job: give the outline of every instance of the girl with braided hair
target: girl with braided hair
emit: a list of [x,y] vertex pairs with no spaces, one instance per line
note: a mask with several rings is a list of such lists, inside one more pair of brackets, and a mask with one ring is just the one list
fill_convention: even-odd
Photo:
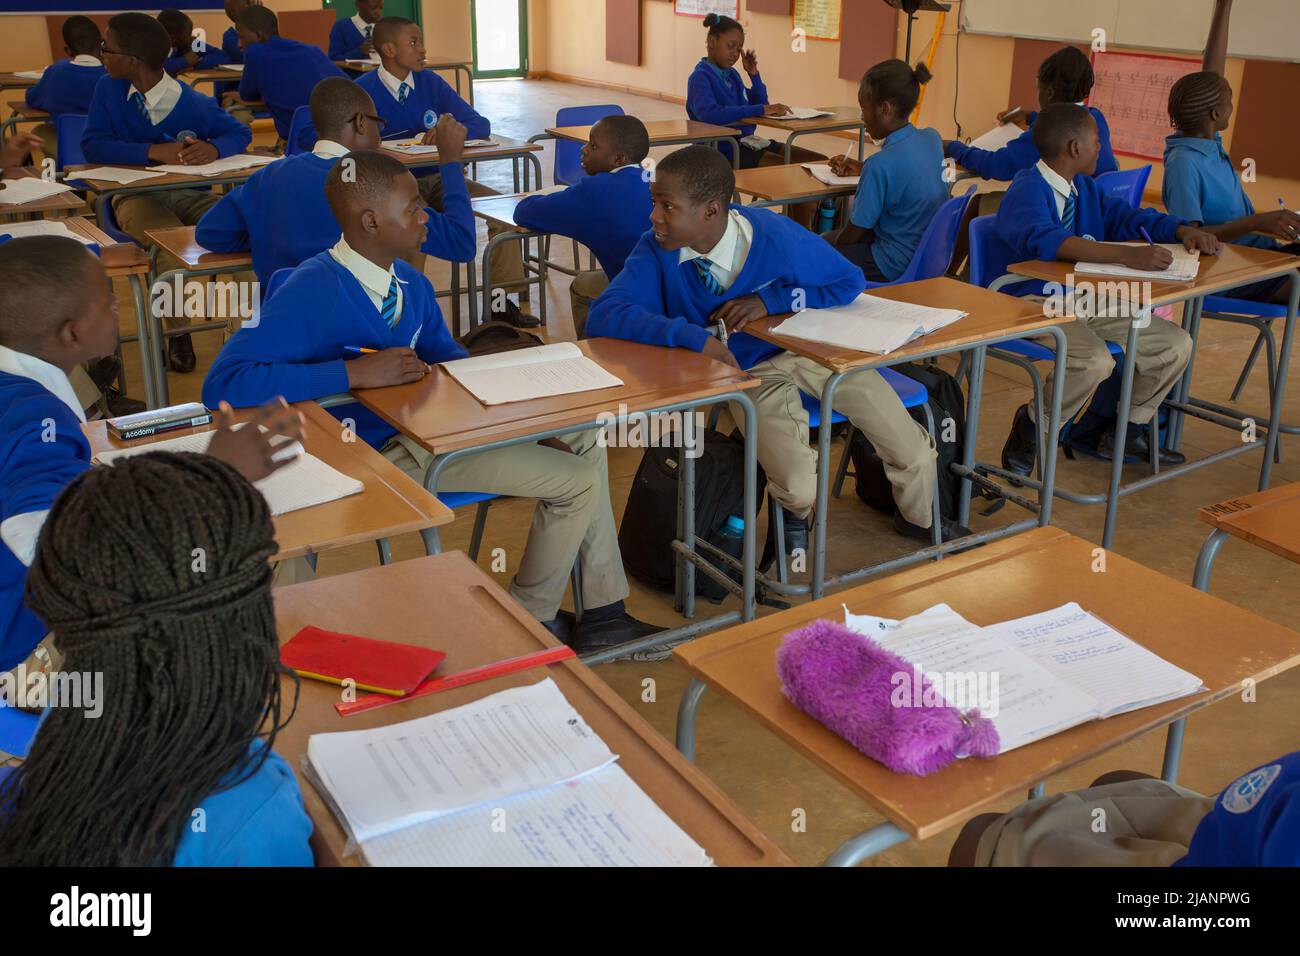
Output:
[[[1171,87],[1168,108],[1174,133],[1167,138],[1162,198],[1170,215],[1198,224],[1224,241],[1300,254],[1300,215],[1285,208],[1258,214],[1241,183],[1238,171],[1223,146],[1221,135],[1228,127],[1233,108],[1233,90],[1224,75],[1232,0],[1217,0],[1202,70],[1183,77]],[[1281,276],[1231,290],[1225,295],[1259,301],[1285,302],[1290,289],[1290,278]]]
[[57,498],[42,529],[26,587],[27,604],[52,627],[65,658],[65,673],[103,674],[102,714],[54,705],[47,709],[25,764],[0,776],[0,865],[311,865],[310,825],[293,772],[271,749],[277,733],[291,717],[297,701],[284,701],[267,560],[275,551],[271,518],[263,496],[230,465],[209,456],[152,452],[84,473]]

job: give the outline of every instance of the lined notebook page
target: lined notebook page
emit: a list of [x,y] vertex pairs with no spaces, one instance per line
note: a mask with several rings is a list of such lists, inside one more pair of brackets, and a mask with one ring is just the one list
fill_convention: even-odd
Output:
[[922,336],[943,328],[968,314],[957,310],[940,309],[863,294],[848,305],[825,309],[810,309],[797,313],[771,329],[779,334],[874,354],[888,354]]
[[[1173,262],[1166,270],[1141,270],[1110,263],[1075,263],[1075,273],[1141,279],[1156,281],[1191,281],[1197,278],[1199,271],[1199,251],[1189,251],[1180,244],[1159,244],[1173,253]],[[1144,246],[1145,242],[1130,242],[1119,244],[1131,246]]]
[[620,386],[623,382],[586,356],[575,344],[565,342],[457,360],[442,363],[442,367],[484,405],[493,405]]

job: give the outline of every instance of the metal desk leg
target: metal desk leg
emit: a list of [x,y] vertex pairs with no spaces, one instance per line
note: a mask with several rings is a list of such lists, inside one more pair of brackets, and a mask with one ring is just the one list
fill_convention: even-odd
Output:
[[[1188,333],[1192,342],[1192,349],[1187,366],[1181,378],[1175,394],[1178,402],[1182,404],[1188,403],[1198,343],[1200,322],[1203,305],[1203,296],[1185,302],[1183,327]],[[1171,409],[1168,424],[1167,446],[1173,451],[1178,451],[1181,443],[1186,417],[1180,409]]]
[[869,857],[910,839],[910,835],[891,823],[882,823],[845,841],[828,856],[823,865],[829,867],[852,867]]
[[708,685],[696,678],[692,677],[683,693],[678,709],[676,735],[676,746],[689,762],[694,760],[696,717],[699,701]]
[[1032,800],[1040,798],[1045,794],[1045,782],[1040,782],[1031,787],[1028,793],[1028,799]]
[[1226,532],[1216,528],[1210,534],[1200,550],[1195,567],[1193,585],[1199,590],[1208,592],[1210,580],[1214,564],[1221,546],[1228,536]]
[[436,555],[442,552],[440,537],[437,528],[427,528],[420,531],[424,544],[427,555]]
[[146,406],[151,409],[160,407],[153,367],[157,359],[158,350],[151,333],[151,326],[147,313],[149,309],[148,297],[143,287],[145,277],[137,274],[127,276],[128,284],[131,289],[137,326],[137,342],[140,353],[145,392]]
[[1291,287],[1285,329],[1278,359],[1278,365],[1271,402],[1270,417],[1259,486],[1259,490],[1266,490],[1269,486],[1273,464],[1280,436],[1280,422],[1293,342],[1294,328],[1300,303],[1300,269],[1291,274]]
[[1161,777],[1164,781],[1172,784],[1176,782],[1185,730],[1186,719],[1182,718],[1172,723],[1169,727],[1163,760]]
[[1038,524],[1042,527],[1050,525],[1055,494],[1054,487],[1056,473],[1060,432],[1062,427],[1061,416],[1061,403],[1065,373],[1065,361],[1059,358],[1067,353],[1067,345],[1064,333],[1059,327],[1053,327],[1047,331],[1052,335],[1058,360],[1054,371],[1051,408],[1049,413],[1046,449],[1042,453],[1042,477],[1043,485],[1039,497],[1040,511]]
[[813,601],[823,597],[826,572],[826,535],[828,523],[829,481],[829,468],[834,394],[845,373],[830,374],[824,385],[821,398],[818,443],[817,479],[814,513],[813,570],[810,594]]
[[[1136,357],[1136,349],[1140,331],[1137,318],[1131,322],[1127,341],[1122,375],[1120,399],[1115,429],[1114,449],[1102,545],[1107,550],[1111,550],[1117,521],[1125,453],[1126,439],[1129,422]],[[1147,321],[1152,321],[1148,314]]]
[[[966,469],[973,469],[976,458],[976,444],[982,398],[982,390],[986,359],[986,347],[980,346],[970,351],[971,359],[969,370],[966,433],[964,437],[963,464]],[[964,478],[960,486],[958,509],[958,524],[965,526],[968,524],[971,497],[973,486],[970,480]]]
[[387,565],[392,563],[391,545],[389,539],[385,538],[376,539],[376,544],[381,565]]
[[[696,523],[695,505],[696,485],[695,460],[687,452],[693,446],[694,426],[694,409],[684,412],[682,423],[682,446],[679,453],[682,521],[684,528],[683,544],[690,555],[695,552]],[[682,564],[684,575],[682,585],[682,614],[689,620],[695,617],[696,565],[685,555]]]

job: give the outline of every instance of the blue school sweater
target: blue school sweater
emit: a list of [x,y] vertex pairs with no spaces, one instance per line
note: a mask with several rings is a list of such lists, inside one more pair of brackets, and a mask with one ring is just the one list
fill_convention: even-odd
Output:
[[236,27],[232,26],[223,31],[221,48],[229,63],[235,64],[244,63],[243,51],[240,45]]
[[81,66],[68,59],[58,61],[47,68],[36,85],[26,91],[25,100],[28,107],[45,111],[56,116],[63,114],[88,114],[96,84],[107,72],[99,62],[94,66]]
[[515,221],[525,227],[573,238],[591,250],[608,277],[612,279],[621,271],[625,260],[649,226],[649,217],[653,204],[641,167],[635,166],[583,178],[571,187],[552,194],[527,197],[516,206]]
[[[763,115],[765,105],[769,102],[767,89],[758,74],[750,78],[750,85],[747,89],[740,74],[734,67],[727,70],[719,69],[705,57],[699,61],[688,79],[686,107],[689,119],[721,126],[726,126],[746,119]],[[756,128],[753,124],[739,126],[741,137],[753,135]],[[720,148],[724,155],[731,159],[731,144],[723,143]]]
[[186,58],[187,50],[179,50],[174,47],[164,64],[164,71],[173,75],[188,69],[211,69],[230,62],[222,48],[205,44],[205,50],[194,65],[190,66]]
[[345,73],[332,63],[318,47],[277,36],[248,47],[245,51],[245,66],[240,78],[239,95],[245,101],[264,101],[273,119],[278,135],[287,139],[293,114],[298,107],[308,105],[311,93],[317,83],[324,78],[336,76],[346,77]]
[[[1175,134],[1167,137],[1164,158],[1165,169],[1162,186],[1162,200],[1169,213],[1189,221],[1209,226],[1216,226],[1255,214],[1255,207],[1244,190],[1238,171],[1223,146],[1220,134],[1216,133],[1212,140]],[[1251,232],[1232,241],[1237,244],[1273,250],[1278,244],[1271,236]]]
[[[77,415],[65,402],[34,379],[10,372],[0,372],[0,525],[14,517],[49,510],[60,493],[74,479],[89,468],[91,452]],[[46,634],[46,627],[22,601],[27,568],[4,541],[0,539],[0,670],[9,670],[23,661]]]
[[[732,206],[753,225],[753,236],[748,255],[730,288],[720,297],[707,291],[693,263],[679,264],[679,252],[665,250],[649,231],[643,235],[617,277],[592,305],[587,328],[591,337],[606,336],[656,345],[703,351],[713,325],[708,317],[727,300],[757,293],[771,315],[791,312],[800,293],[805,308],[827,308],[849,304],[866,288],[862,270],[848,261],[826,242],[789,218],[765,209]],[[783,350],[744,332],[729,336],[728,346],[741,367],[747,369]]]
[[156,126],[126,99],[132,83],[105,76],[96,86],[81,144],[87,162],[117,165],[145,165],[149,163],[148,150],[150,145],[172,142],[178,132],[188,130],[217,148],[220,158],[242,153],[251,141],[252,131],[220,107],[214,99],[181,82],[181,96],[170,113]]
[[401,105],[389,89],[385,86],[377,69],[367,72],[356,80],[357,84],[366,90],[375,104],[379,114],[387,123],[383,135],[385,140],[422,134],[434,125],[442,113],[449,112],[467,128],[467,139],[484,139],[491,135],[491,124],[455,92],[454,88],[434,72],[427,70],[414,71],[409,78],[416,86]]
[[[1021,170],[1033,167],[1041,157],[1032,137],[1032,125],[1039,113],[1029,113],[1029,128],[1003,148],[993,151],[980,149],[955,141],[949,142],[946,149],[947,156],[982,178],[992,180],[1010,180]],[[1095,107],[1087,107],[1097,123],[1100,143],[1100,148],[1095,175],[1116,171],[1119,167],[1112,148],[1109,127],[1103,113]]]
[[[1141,229],[1145,228],[1155,243],[1177,242],[1176,230],[1185,224],[1184,220],[1147,208],[1133,209],[1127,201],[1106,195],[1097,187],[1094,178],[1080,174],[1074,178],[1073,185],[1077,191],[1075,224],[1072,233],[1063,227],[1052,188],[1035,166],[1016,175],[999,208],[988,250],[989,275],[996,278],[1005,273],[1007,265],[1032,259],[1056,261],[1061,244],[1072,236],[1103,242],[1143,241]],[[1003,289],[1011,295],[1040,294],[1044,284],[1029,280]]]
[[[403,261],[395,261],[396,274],[403,287],[402,317],[394,329],[389,328],[357,279],[325,250],[298,266],[280,289],[261,308],[259,323],[242,326],[227,342],[209,370],[202,389],[203,402],[214,408],[222,399],[237,407],[257,406],[282,395],[289,402],[317,399],[349,390],[345,347],[385,348],[410,346],[413,339],[418,357],[431,364],[467,356],[467,352],[450,335],[427,278]],[[373,447],[381,448],[397,430],[356,402],[328,409],[338,420],[353,419],[357,435]]]
[[367,55],[362,49],[362,44],[366,38],[353,22],[351,16],[337,20],[330,29],[328,56],[330,60],[337,61],[348,59],[364,59]]
[[1182,866],[1300,867],[1300,752],[1294,752],[1248,772],[1226,787],[1194,832],[1186,856],[1173,865]]
[[[284,158],[261,168],[246,182],[230,191],[201,218],[196,228],[196,242],[213,252],[252,252],[254,270],[264,288],[276,270],[293,267],[336,244],[342,232],[325,198],[324,182],[337,159],[306,153]],[[475,256],[475,221],[461,165],[453,164],[444,168],[444,212],[429,211],[428,237],[422,251],[448,261],[467,262]]]

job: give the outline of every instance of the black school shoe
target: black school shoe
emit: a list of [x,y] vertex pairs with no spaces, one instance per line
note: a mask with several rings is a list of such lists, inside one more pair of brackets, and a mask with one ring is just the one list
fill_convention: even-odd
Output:
[[541,622],[552,634],[558,640],[565,644],[569,643],[576,621],[575,615],[571,612],[564,610],[559,610],[555,618],[549,621]]
[[1015,474],[1027,477],[1032,473],[1037,453],[1038,439],[1038,431],[1036,425],[1030,417],[1027,404],[1019,407],[1014,416],[1012,427],[1001,454],[1001,462],[1004,469]]
[[[899,511],[895,510],[894,517],[894,528],[900,535],[920,541],[932,543],[932,530],[928,527],[922,527],[905,520]],[[945,542],[967,537],[973,534],[972,530],[950,519],[941,518],[941,540]]]
[[623,601],[600,608],[585,610],[581,619],[573,629],[567,642],[579,654],[610,648],[660,632],[666,629],[637,620],[626,612]]
[[117,417],[141,413],[146,410],[146,403],[130,398],[115,387],[109,386],[103,389],[103,401],[111,417]]
[[[782,508],[785,553],[788,559],[797,550],[802,550],[806,558],[809,553],[809,519],[812,513],[802,518],[795,517],[791,512]],[[775,524],[769,526],[763,553],[758,567],[759,573],[766,574],[776,560],[777,555],[775,543]]]
[[192,340],[190,334],[183,334],[168,339],[168,364],[171,370],[182,374],[192,373],[196,366],[196,356],[193,349]]
[[[1136,457],[1139,462],[1150,462],[1149,427],[1130,423],[1126,432],[1125,457]],[[1096,453],[1100,458],[1110,461],[1114,458],[1115,444],[1115,433],[1113,429],[1103,434],[1098,442]],[[1158,460],[1161,465],[1175,466],[1186,463],[1186,457],[1181,453],[1161,448],[1158,451]]]
[[497,308],[494,301],[490,316],[491,320],[501,320],[517,328],[536,328],[542,325],[540,318],[524,314],[516,304],[507,298],[503,298],[501,308]]

